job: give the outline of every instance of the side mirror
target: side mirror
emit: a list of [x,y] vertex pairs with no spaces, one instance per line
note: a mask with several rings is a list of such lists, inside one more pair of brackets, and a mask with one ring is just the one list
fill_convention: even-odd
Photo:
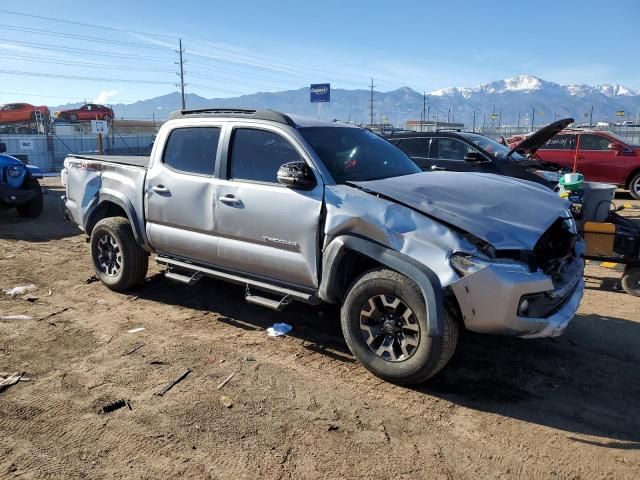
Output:
[[475,163],[476,162],[482,162],[486,160],[483,155],[478,152],[468,152],[464,157],[464,161],[469,162]]
[[292,188],[304,190],[312,190],[317,184],[314,173],[308,165],[303,161],[295,161],[297,162],[284,163],[278,170],[277,175],[277,179],[279,183]]
[[4,143],[0,143],[0,153],[5,153],[7,151],[6,144]]
[[607,144],[607,149],[612,150],[619,152],[625,151],[622,145],[618,143],[614,142]]

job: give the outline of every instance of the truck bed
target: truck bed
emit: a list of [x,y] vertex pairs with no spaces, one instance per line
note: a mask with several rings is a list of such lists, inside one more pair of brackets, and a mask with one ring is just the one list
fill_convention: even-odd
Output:
[[150,160],[150,156],[132,156],[110,155],[91,155],[69,154],[68,157],[86,160],[90,160],[117,164],[147,168]]

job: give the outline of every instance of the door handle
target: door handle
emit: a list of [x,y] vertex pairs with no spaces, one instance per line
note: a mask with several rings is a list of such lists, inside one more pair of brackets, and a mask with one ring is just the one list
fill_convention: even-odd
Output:
[[578,156],[577,159],[579,160],[583,160],[587,158],[584,156]]
[[432,167],[431,165],[431,170],[434,171],[443,171],[447,169],[445,168],[440,166],[434,165]]
[[228,205],[238,205],[242,203],[242,201],[238,198],[231,194],[227,194],[227,195],[219,197],[219,201]]
[[163,185],[155,185],[151,188],[154,192],[163,194],[170,193],[170,190]]

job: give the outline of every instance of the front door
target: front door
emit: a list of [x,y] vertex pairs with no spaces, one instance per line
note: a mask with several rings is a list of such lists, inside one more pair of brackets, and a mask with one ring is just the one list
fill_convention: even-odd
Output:
[[[217,126],[196,126],[173,129],[169,134],[161,160],[154,161],[147,175],[145,198],[147,216],[146,221],[148,238],[153,248],[160,253],[206,263],[214,263],[216,258],[216,245],[214,215],[216,204],[216,185],[213,178],[218,151],[221,127]],[[157,140],[161,146],[163,138]]]
[[580,134],[578,158],[578,166],[577,170],[582,173],[587,181],[606,182],[617,184],[623,184],[625,180],[625,175],[627,171],[625,163],[625,157],[616,149],[608,149],[609,145],[616,142],[605,136],[590,134]]
[[464,160],[466,154],[472,152],[478,152],[478,150],[459,139],[448,137],[432,138],[430,153],[433,170],[440,170],[476,172],[486,172],[488,168],[493,168],[492,162],[468,162]]
[[277,127],[256,128],[237,125],[230,133],[228,153],[220,175],[216,203],[216,230],[218,237],[218,263],[225,268],[248,273],[294,285],[313,288],[318,287],[318,273],[319,224],[323,194],[323,185],[318,174],[316,187],[308,191],[294,189],[278,184],[276,174],[281,164],[301,160],[309,162],[295,138]]

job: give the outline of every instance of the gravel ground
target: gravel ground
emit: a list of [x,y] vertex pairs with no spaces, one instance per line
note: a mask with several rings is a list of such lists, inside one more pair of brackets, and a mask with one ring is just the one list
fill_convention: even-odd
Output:
[[[244,303],[242,287],[204,280],[193,287],[171,284],[154,264],[143,287],[127,295],[113,293],[94,280],[85,239],[73,224],[63,221],[57,207],[57,179],[45,179],[50,188],[44,214],[36,221],[22,220],[13,212],[0,212],[0,289],[33,282],[38,288],[31,300],[0,296],[0,315],[28,315],[31,320],[0,320],[0,372],[24,371],[28,379],[0,393],[0,478],[111,478],[191,478],[195,479],[284,478],[448,479],[519,478],[640,479],[640,299],[620,291],[620,272],[595,266],[587,267],[587,290],[581,308],[564,336],[555,339],[525,340],[465,334],[450,365],[428,384],[414,390],[383,383],[359,366],[346,348],[339,331],[337,309],[294,305],[280,314]],[[270,339],[264,329],[279,320],[295,325],[290,336]],[[100,407],[117,399],[128,399],[130,407],[100,414]],[[162,397],[157,392],[188,368],[192,371]],[[640,219],[640,209],[625,213]]]

